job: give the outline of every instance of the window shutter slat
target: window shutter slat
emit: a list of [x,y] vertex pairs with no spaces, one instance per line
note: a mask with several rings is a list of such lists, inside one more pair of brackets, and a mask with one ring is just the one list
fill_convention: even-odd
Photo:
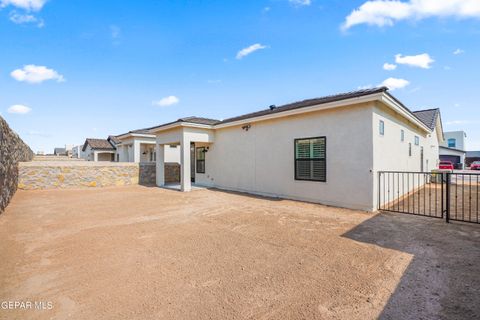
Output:
[[322,137],[323,138],[299,139],[295,141],[295,179],[300,180],[326,181],[326,138]]

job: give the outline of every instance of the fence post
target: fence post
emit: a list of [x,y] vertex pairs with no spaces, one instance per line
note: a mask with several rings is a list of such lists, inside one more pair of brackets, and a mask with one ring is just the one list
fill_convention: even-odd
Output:
[[378,200],[377,209],[380,210],[381,210],[381,185],[380,187],[381,183],[381,173],[379,170],[378,175],[378,183],[377,188],[378,196]]
[[445,180],[446,178],[445,173],[441,172],[440,175],[441,175],[440,179],[441,177],[441,218],[445,217],[444,216],[445,211],[444,206],[444,186]]
[[446,214],[446,222],[449,223],[450,215],[450,190],[451,178],[450,173],[447,172],[446,175]]

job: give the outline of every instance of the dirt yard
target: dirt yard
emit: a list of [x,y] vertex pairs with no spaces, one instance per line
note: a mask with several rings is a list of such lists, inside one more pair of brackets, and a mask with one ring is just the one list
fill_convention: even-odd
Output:
[[[215,190],[201,190],[185,193],[164,189],[134,186],[89,190],[19,191],[4,214],[0,215],[0,319],[328,319],[480,319],[480,225],[447,224],[438,219],[387,213],[378,215],[298,202],[254,197]],[[27,308],[8,309],[8,302],[44,303],[45,309]]]

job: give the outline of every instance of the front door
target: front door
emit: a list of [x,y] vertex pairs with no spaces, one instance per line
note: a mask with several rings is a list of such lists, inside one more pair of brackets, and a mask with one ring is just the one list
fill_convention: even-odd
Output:
[[190,155],[191,173],[191,182],[194,183],[195,181],[195,143],[192,142],[190,146]]

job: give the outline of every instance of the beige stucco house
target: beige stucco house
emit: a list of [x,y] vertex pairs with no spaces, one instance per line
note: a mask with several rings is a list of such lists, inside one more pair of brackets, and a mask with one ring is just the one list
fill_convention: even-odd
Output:
[[[154,135],[149,132],[149,128],[145,129],[140,129],[127,132],[114,137],[117,141],[116,148],[116,162],[133,162],[137,163],[144,162],[155,162],[156,160],[155,143],[156,139]],[[165,146],[164,150],[165,154],[165,162],[174,163],[180,163],[180,152],[176,144],[171,146]]]
[[377,208],[378,172],[384,170],[407,171],[429,171],[437,166],[439,143],[443,141],[442,127],[439,110],[413,113],[383,87],[358,91],[302,101],[255,112],[221,121],[196,117],[184,118],[149,129],[149,133],[156,136],[157,186],[164,186],[165,146],[178,145],[181,165],[181,191],[190,191],[193,184],[269,196],[302,200],[343,207],[373,211]]
[[111,143],[109,139],[105,139],[87,138],[82,148],[82,152],[85,160],[90,161],[114,161],[116,151],[115,146]]

